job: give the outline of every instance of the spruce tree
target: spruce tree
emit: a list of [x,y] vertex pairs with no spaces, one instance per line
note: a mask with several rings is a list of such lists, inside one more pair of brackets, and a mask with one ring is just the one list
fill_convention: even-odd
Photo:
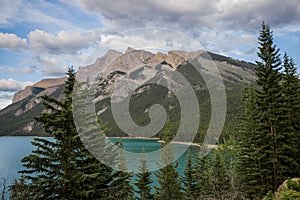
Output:
[[[261,198],[269,191],[275,191],[284,180],[297,174],[299,156],[297,156],[299,146],[297,141],[299,137],[297,133],[298,115],[299,96],[298,91],[299,83],[296,77],[292,61],[285,54],[283,67],[285,68],[283,74],[281,71],[281,62],[279,50],[273,43],[273,35],[268,24],[263,23],[259,38],[258,56],[260,59],[257,63],[256,71],[258,88],[253,92],[246,94],[244,100],[244,113],[240,138],[241,152],[239,162],[239,172],[242,183],[242,188],[246,196],[252,198]],[[255,101],[251,97],[254,97]]]
[[208,156],[204,157],[203,153],[209,150],[206,149],[208,148],[206,144],[202,143],[201,149],[198,156],[196,158],[195,162],[195,166],[194,179],[197,180],[195,187],[195,192],[197,196],[201,199],[208,197],[206,196],[212,193],[212,189],[209,185],[209,167],[211,167],[207,164],[208,158]]
[[163,136],[164,143],[162,145],[161,153],[159,163],[158,161],[158,166],[160,169],[155,174],[158,180],[158,185],[156,188],[155,199],[161,200],[170,199],[175,200],[179,200],[183,199],[182,192],[181,184],[179,180],[179,175],[177,171],[176,170],[176,166],[171,162],[174,160],[173,147],[170,143],[171,139],[170,124],[169,118],[166,123],[166,125],[165,129],[162,134]]
[[258,57],[261,59],[257,63],[256,73],[257,77],[257,83],[260,88],[256,90],[257,92],[259,117],[260,125],[259,123],[260,133],[260,138],[263,142],[261,143],[264,152],[263,165],[263,178],[265,181],[264,187],[266,193],[269,190],[276,190],[279,185],[283,180],[283,172],[279,170],[280,166],[281,158],[278,157],[282,154],[282,145],[278,142],[282,137],[280,130],[280,123],[279,119],[280,113],[281,89],[280,90],[281,74],[278,72],[281,68],[281,62],[279,50],[273,43],[273,35],[268,24],[262,23],[262,27],[259,38]]
[[210,167],[205,168],[209,170],[208,175],[209,173],[209,185],[212,189],[212,193],[211,196],[216,199],[224,199],[229,191],[230,187],[229,182],[229,178],[227,169],[225,164],[225,159],[223,154],[224,152],[217,149],[216,149],[211,153],[211,157],[207,158],[209,159],[207,163]]
[[196,166],[194,163],[190,150],[188,150],[187,158],[184,173],[183,171],[183,175],[181,178],[181,182],[183,183],[184,195],[184,199],[195,200],[198,198],[197,191],[196,185],[198,180],[197,179],[195,175],[196,171]]
[[134,190],[132,185],[131,184],[132,173],[127,172],[126,159],[125,161],[124,152],[124,148],[123,143],[121,140],[119,143],[119,150],[117,160],[117,170],[114,171],[114,175],[115,177],[110,186],[110,191],[109,198],[106,199],[111,199],[130,200],[134,198]]
[[30,198],[29,190],[29,186],[25,183],[25,179],[24,175],[20,175],[22,176],[18,179],[20,180],[15,180],[11,187],[10,188],[10,200],[21,200],[19,199],[25,200],[29,200]]
[[292,59],[285,52],[283,59],[283,69],[284,69],[282,77],[282,92],[281,113],[280,118],[282,133],[285,137],[282,137],[279,142],[284,144],[283,145],[285,153],[284,163],[282,163],[281,170],[285,172],[285,177],[296,177],[300,176],[300,158],[299,160],[300,138],[299,120],[300,112],[300,87],[295,65]]
[[262,149],[262,139],[258,136],[260,136],[258,127],[259,125],[258,117],[257,98],[255,90],[252,84],[247,84],[249,85],[245,85],[245,89],[243,99],[243,110],[240,129],[239,140],[239,159],[237,164],[237,168],[240,181],[240,186],[242,190],[246,197],[253,198],[263,198],[265,189],[261,186],[265,184],[263,174],[263,170],[262,165],[264,153]]
[[153,183],[151,179],[151,173],[148,168],[147,165],[147,160],[145,159],[144,148],[142,151],[142,157],[140,160],[139,173],[135,176],[137,176],[137,182],[136,180],[135,185],[137,188],[136,192],[138,195],[138,197],[135,197],[139,200],[153,200],[154,198],[153,194],[151,192],[151,184]]
[[75,80],[75,71],[70,68],[67,74],[68,78],[65,85],[63,100],[56,100],[47,96],[43,97],[45,109],[48,111],[40,114],[35,120],[43,124],[46,132],[54,138],[50,139],[40,138],[35,138],[32,144],[37,148],[30,154],[22,159],[23,165],[26,169],[19,172],[24,174],[24,181],[29,191],[29,199],[105,199],[105,193],[103,185],[108,186],[110,181],[109,172],[112,170],[102,167],[106,167],[97,160],[86,150],[81,141],[75,128],[73,116],[72,97]]

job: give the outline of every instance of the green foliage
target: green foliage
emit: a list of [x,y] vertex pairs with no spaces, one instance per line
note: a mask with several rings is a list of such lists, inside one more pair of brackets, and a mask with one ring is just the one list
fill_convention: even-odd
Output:
[[184,199],[194,200],[197,199],[197,190],[196,185],[198,180],[197,179],[195,175],[196,171],[196,166],[194,163],[194,159],[193,161],[192,156],[190,151],[189,149],[185,168],[182,178],[181,176],[181,181],[183,185],[184,193]]
[[[24,170],[19,172],[25,175],[12,187],[12,194],[17,198],[21,195],[29,195],[29,199],[105,199],[108,193],[112,177],[112,169],[102,164],[87,151],[83,145],[79,137],[74,124],[72,102],[73,87],[75,82],[75,73],[73,69],[69,69],[68,73],[68,78],[64,92],[64,98],[61,100],[56,100],[47,96],[43,97],[45,109],[49,112],[42,113],[35,119],[44,125],[45,131],[53,137],[53,140],[41,138],[35,138],[32,144],[37,148],[30,154],[22,159]],[[26,193],[22,193],[22,187]]]
[[240,151],[239,159],[237,165],[238,172],[240,179],[240,186],[246,196],[252,198],[261,198],[264,193],[263,188],[261,185],[265,184],[263,177],[262,161],[264,153],[262,147],[263,142],[259,135],[260,130],[258,129],[259,123],[258,116],[257,99],[255,91],[252,85],[250,84],[245,87],[245,89],[243,101],[244,102],[243,109],[242,122],[240,126],[239,142],[239,153]]
[[292,190],[294,190],[298,192],[300,192],[300,181],[288,180],[287,185],[288,183],[288,188]]
[[273,36],[269,26],[263,22],[259,38],[258,55],[260,59],[257,63],[256,73],[258,77],[257,83],[260,88],[256,90],[257,96],[259,122],[258,127],[260,129],[258,138],[264,141],[261,143],[264,155],[261,155],[264,162],[262,163],[263,172],[262,177],[265,181],[264,188],[265,193],[270,190],[276,190],[279,185],[284,179],[284,172],[280,170],[282,161],[286,158],[280,157],[285,153],[281,153],[283,151],[283,144],[279,142],[281,138],[284,137],[280,131],[280,121],[278,116],[280,116],[281,86],[280,88],[281,76],[279,72],[281,68],[281,62],[279,50],[273,43]]
[[300,192],[292,190],[287,190],[283,192],[282,193],[280,197],[281,198],[276,198],[279,200],[300,200]]
[[19,181],[15,180],[13,184],[10,188],[10,200],[18,200],[20,199],[25,200],[29,200],[30,198],[30,191],[29,186],[25,183],[25,179],[24,175],[20,175],[22,176],[19,179]]
[[[164,133],[163,131],[163,137],[165,140],[163,144],[162,145],[160,159],[158,165],[159,169],[155,174],[158,180],[158,185],[156,188],[155,199],[161,200],[170,199],[175,200],[179,200],[183,199],[183,195],[181,190],[182,190],[178,172],[177,173],[176,168],[173,163],[172,163],[174,159],[173,148],[172,144],[168,143],[168,141],[170,141],[169,135],[170,137],[170,133],[165,131]],[[169,128],[165,130],[169,131]],[[167,124],[169,123],[168,121]]]
[[[196,161],[193,172],[193,176],[192,180],[197,180],[195,185],[193,188],[193,193],[191,198],[200,199],[241,199],[242,196],[237,186],[238,184],[237,180],[236,165],[238,157],[237,152],[237,141],[233,138],[228,139],[230,140],[225,140],[223,144],[219,144],[215,150],[214,148],[208,156],[204,157],[200,154]],[[202,148],[209,148],[205,144]]]
[[209,164],[207,164],[208,160],[208,158],[200,156],[199,155],[196,159],[195,166],[194,179],[197,180],[195,187],[195,195],[199,197],[202,199],[208,195],[212,194],[212,189],[209,184],[210,177],[209,170]]
[[148,168],[147,165],[147,161],[145,158],[144,150],[143,148],[142,155],[143,155],[141,159],[140,160],[139,173],[135,176],[137,176],[137,181],[133,184],[135,184],[137,188],[136,192],[138,195],[136,198],[136,199],[141,200],[152,200],[154,199],[154,195],[151,192],[151,184],[153,183],[151,179],[151,173]]
[[117,167],[118,170],[113,174],[117,177],[115,177],[111,184],[112,192],[111,190],[110,196],[114,199],[130,200],[133,199],[134,195],[133,191],[134,191],[133,187],[130,182],[132,177],[132,174],[128,172],[127,171],[126,161],[124,155],[124,147],[122,141],[119,142],[119,147]]
[[283,63],[284,71],[280,74],[281,66],[281,61],[278,48],[273,43],[273,37],[272,32],[267,24],[263,23],[259,38],[258,55],[260,59],[257,63],[256,73],[258,78],[257,81],[258,88],[254,91],[251,85],[246,88],[244,96],[244,111],[242,119],[240,137],[240,156],[238,168],[241,181],[241,185],[246,197],[253,198],[262,198],[267,191],[275,191],[281,182],[289,177],[298,176],[300,167],[299,154],[299,111],[300,100],[299,95],[299,83],[293,61],[285,54]]
[[205,172],[208,178],[208,184],[211,189],[207,195],[213,198],[218,199],[239,199],[240,195],[237,186],[236,170],[235,168],[237,160],[237,152],[235,139],[231,138],[231,139],[224,142],[224,144],[220,144],[210,155],[207,159],[208,159],[206,163],[207,167],[204,168],[209,171]]

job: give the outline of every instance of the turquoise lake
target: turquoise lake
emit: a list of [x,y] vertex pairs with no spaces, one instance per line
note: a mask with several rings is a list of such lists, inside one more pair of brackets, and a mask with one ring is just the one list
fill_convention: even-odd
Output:
[[[35,148],[30,144],[34,137],[0,137],[0,177],[5,178],[11,183],[18,175],[18,171],[22,169],[21,159],[25,156],[29,154]],[[161,143],[154,140],[135,139],[129,138],[122,138],[122,142],[126,151],[136,153],[140,153],[143,149],[147,152],[154,152],[153,156],[149,158],[150,160],[149,164],[156,165],[155,161],[159,158],[159,154],[155,153],[160,147]],[[187,153],[186,151],[178,160],[178,165],[177,169],[180,175],[184,170]],[[135,166],[139,165],[139,161],[136,159],[131,159],[127,157],[128,166]],[[193,146],[189,147],[192,153],[197,151],[197,147]],[[117,142],[121,140],[117,138],[109,139],[113,142]],[[177,145],[175,146],[180,149],[187,147],[184,145]],[[152,177],[155,185],[157,183],[156,178],[153,173]]]

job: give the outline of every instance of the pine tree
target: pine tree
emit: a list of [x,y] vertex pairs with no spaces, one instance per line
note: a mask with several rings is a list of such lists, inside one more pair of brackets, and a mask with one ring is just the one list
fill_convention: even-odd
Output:
[[198,198],[196,186],[198,180],[196,179],[195,175],[196,171],[196,167],[193,161],[192,156],[190,150],[188,150],[188,152],[185,169],[181,178],[181,182],[183,183],[184,195],[184,197],[185,199],[194,200]]
[[137,180],[135,183],[136,187],[138,188],[136,191],[136,192],[139,196],[136,198],[139,200],[153,200],[154,198],[153,194],[151,192],[151,184],[153,183],[151,179],[151,173],[148,168],[147,165],[147,160],[145,159],[144,148],[142,151],[142,157],[140,160],[139,173],[135,176],[137,176]]
[[173,148],[172,144],[170,144],[171,139],[170,137],[171,135],[169,127],[170,123],[169,118],[166,123],[166,127],[162,134],[163,136],[164,143],[162,145],[160,160],[157,166],[161,169],[155,173],[156,176],[158,180],[158,185],[156,188],[155,199],[161,200],[170,199],[175,200],[179,200],[183,199],[182,194],[181,188],[181,184],[179,180],[179,175],[177,171],[176,172],[176,168],[172,162],[174,159]]
[[220,180],[224,181],[222,187],[223,193],[225,197],[232,199],[241,199],[242,197],[238,187],[240,183],[238,183],[237,167],[238,155],[239,154],[238,150],[239,148],[238,143],[235,137],[231,136],[230,138],[223,141],[223,143],[218,145],[216,149],[216,152],[218,152],[223,161],[223,166],[225,173],[225,178]]
[[75,127],[73,116],[72,97],[75,80],[75,73],[73,69],[69,69],[64,91],[64,98],[61,100],[56,100],[47,96],[43,97],[45,107],[47,111],[39,115],[36,120],[44,125],[45,131],[53,137],[53,139],[35,138],[32,144],[37,148],[30,154],[22,159],[23,165],[26,168],[19,173],[24,173],[24,181],[27,185],[26,186],[29,190],[30,199],[99,199],[104,198],[106,193],[104,185],[108,187],[111,169],[107,169],[104,165],[97,160],[86,150],[81,141]]
[[132,173],[127,172],[126,159],[125,161],[124,152],[124,147],[122,141],[120,141],[119,144],[119,150],[117,164],[117,168],[118,170],[114,172],[115,179],[111,182],[110,189],[111,187],[109,199],[132,200],[134,197],[134,190],[132,185],[131,184]]
[[20,200],[20,199],[24,200],[28,200],[30,199],[29,192],[29,187],[25,182],[25,178],[22,174],[21,177],[20,176],[19,181],[15,180],[15,181],[11,187],[10,188],[10,200]]
[[205,157],[203,154],[204,152],[208,151],[207,146],[206,144],[202,143],[201,149],[198,156],[196,158],[195,162],[195,166],[194,179],[197,180],[195,187],[195,192],[197,196],[201,199],[205,199],[208,195],[212,193],[212,189],[209,185],[209,165],[207,164],[208,158],[208,156]]
[[257,62],[256,74],[258,78],[257,81],[258,88],[253,92],[246,93],[244,100],[244,113],[240,138],[241,152],[239,162],[239,172],[242,183],[242,187],[247,197],[254,198],[261,198],[269,191],[275,191],[282,181],[290,177],[294,176],[299,166],[297,160],[299,160],[297,154],[298,148],[296,128],[298,123],[297,117],[299,112],[298,108],[299,102],[298,90],[299,84],[295,74],[294,64],[285,54],[284,59],[284,74],[281,73],[281,62],[279,50],[273,43],[273,37],[272,32],[267,24],[263,23],[259,38],[258,56],[261,60]]
[[209,167],[207,167],[209,176],[209,185],[212,189],[212,193],[211,196],[216,199],[225,199],[223,198],[227,196],[226,195],[230,188],[229,183],[229,178],[225,164],[225,160],[224,158],[223,151],[215,150],[211,153],[211,156],[208,161],[207,164],[209,164]]
[[255,91],[252,84],[247,84],[245,88],[243,99],[243,108],[242,121],[240,129],[239,140],[240,141],[239,146],[240,151],[239,156],[237,167],[238,172],[240,180],[240,186],[245,195],[246,196],[252,198],[262,198],[264,194],[264,190],[261,186],[265,184],[263,175],[262,160],[264,153],[261,147],[263,142],[259,136],[260,136],[258,128],[259,125],[258,116],[257,99]]
[[261,135],[259,139],[263,140],[262,145],[263,150],[265,153],[263,160],[264,160],[263,167],[264,171],[263,178],[266,182],[264,187],[266,191],[271,190],[276,190],[283,178],[283,172],[279,170],[280,161],[279,156],[282,152],[282,146],[278,143],[281,137],[279,118],[280,114],[281,88],[280,90],[281,74],[278,72],[281,68],[281,62],[279,50],[273,43],[273,35],[268,24],[263,23],[259,38],[259,47],[258,57],[261,59],[257,63],[256,73],[258,77],[257,83],[260,88],[256,90],[258,99],[258,108],[260,120],[259,126]]
[[[282,77],[282,95],[281,112],[280,119],[282,132],[285,137],[282,137],[279,142],[284,143],[283,146],[285,153],[284,163],[282,163],[281,170],[285,172],[286,176],[292,177],[296,177],[300,176],[300,166],[299,151],[300,147],[299,143],[300,139],[299,118],[300,114],[300,87],[298,77],[296,72],[297,70],[293,61],[289,56],[285,53],[283,60],[283,67],[284,69]],[[291,155],[286,155],[289,153]]]

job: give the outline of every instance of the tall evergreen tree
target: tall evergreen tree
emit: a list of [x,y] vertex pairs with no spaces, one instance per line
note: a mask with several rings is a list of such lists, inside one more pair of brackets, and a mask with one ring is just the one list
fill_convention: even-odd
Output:
[[262,198],[264,194],[264,189],[262,185],[266,184],[263,175],[263,170],[262,165],[264,153],[262,149],[262,141],[260,137],[258,126],[259,126],[258,115],[257,101],[257,97],[255,91],[252,84],[247,84],[245,88],[243,99],[243,110],[239,138],[240,143],[239,144],[239,159],[237,165],[238,172],[240,180],[240,186],[243,192],[247,197],[254,198]]
[[256,73],[258,77],[257,83],[260,88],[256,90],[258,99],[258,107],[260,122],[259,126],[260,130],[260,138],[262,141],[262,146],[264,153],[263,173],[263,179],[267,182],[261,187],[265,187],[266,191],[270,190],[276,190],[283,178],[283,172],[279,170],[281,161],[279,157],[282,152],[282,146],[280,146],[279,141],[282,136],[280,130],[280,123],[279,119],[280,113],[281,89],[280,85],[281,79],[281,74],[278,72],[281,68],[281,62],[279,50],[273,43],[273,35],[268,24],[262,23],[259,39],[258,56],[261,59],[257,63]]
[[258,56],[261,60],[257,62],[256,72],[258,89],[254,92],[247,92],[244,99],[244,113],[240,141],[241,151],[239,165],[239,171],[242,182],[242,187],[247,197],[256,198],[260,198],[271,190],[275,192],[282,181],[297,174],[299,167],[297,160],[300,160],[297,155],[298,151],[297,134],[296,128],[299,121],[297,122],[299,99],[299,95],[298,91],[299,83],[296,77],[293,63],[286,54],[284,57],[284,73],[281,73],[281,61],[278,48],[273,43],[273,37],[272,32],[267,24],[263,23],[259,38]]
[[194,164],[190,150],[188,150],[188,152],[185,169],[181,178],[182,184],[183,182],[184,195],[184,199],[195,200],[196,200],[198,196],[197,191],[196,185],[198,180],[197,180],[195,175],[196,171],[196,165]]
[[137,180],[135,183],[137,189],[136,191],[139,196],[136,198],[139,200],[153,200],[154,198],[153,194],[151,192],[151,184],[153,183],[151,179],[151,173],[148,168],[147,165],[147,160],[145,159],[144,148],[142,152],[142,157],[140,160],[139,173],[135,176],[137,176]]
[[202,151],[201,151],[199,156],[197,158],[196,156],[195,165],[194,179],[197,180],[195,187],[195,192],[198,197],[198,198],[203,199],[209,194],[211,194],[211,190],[213,189],[209,186],[209,178],[208,169],[209,165],[207,164],[208,158],[203,156],[201,153],[207,151],[207,146],[204,144],[203,143],[201,148],[206,148]]
[[10,188],[10,200],[21,200],[19,199],[25,200],[29,200],[30,198],[29,190],[29,186],[25,183],[25,178],[22,174],[18,181],[16,180]]
[[122,141],[120,141],[119,144],[119,150],[117,164],[117,169],[119,169],[114,172],[114,174],[116,177],[112,182],[111,184],[110,199],[131,200],[134,198],[134,190],[132,185],[131,184],[132,173],[127,172],[126,159],[125,161],[124,152],[124,147]]
[[205,163],[209,166],[206,167],[207,172],[204,173],[208,174],[208,186],[212,189],[210,190],[209,190],[207,194],[207,198],[222,199],[224,199],[229,191],[230,187],[229,182],[229,178],[226,166],[225,165],[225,158],[223,154],[221,154],[225,152],[218,150],[220,149],[215,149],[210,155],[210,157],[208,157],[208,161]]
[[[48,111],[41,114],[35,119],[43,124],[46,132],[53,137],[53,139],[35,138],[32,144],[37,148],[30,154],[22,159],[23,165],[26,168],[20,172],[24,174],[24,181],[19,183],[26,183],[30,199],[105,199],[105,192],[102,186],[109,184],[109,180],[104,184],[103,178],[107,175],[108,171],[103,170],[104,165],[97,161],[84,147],[79,137],[74,124],[72,108],[72,97],[75,80],[75,70],[69,69],[64,91],[64,98],[61,100],[56,100],[47,96],[43,97],[45,109]],[[18,188],[25,184],[17,184]]]
[[292,177],[296,177],[300,176],[300,161],[299,156],[300,142],[300,113],[300,87],[295,65],[292,59],[285,52],[283,59],[283,67],[284,69],[282,77],[282,92],[281,113],[280,118],[282,133],[285,137],[282,137],[279,142],[284,144],[284,150],[286,153],[290,153],[290,155],[284,159],[285,163],[281,166],[281,170],[285,172],[286,176]]
[[163,137],[164,143],[162,144],[162,148],[160,158],[158,165],[160,169],[160,170],[155,173],[156,176],[158,180],[158,185],[156,188],[155,199],[161,200],[170,199],[175,200],[179,200],[183,199],[182,194],[181,188],[181,184],[179,180],[179,175],[177,171],[176,170],[176,166],[171,162],[174,160],[173,147],[171,143],[170,145],[171,138],[170,138],[172,134],[170,132],[170,123],[169,118],[166,123],[166,126],[164,131],[163,132]]

